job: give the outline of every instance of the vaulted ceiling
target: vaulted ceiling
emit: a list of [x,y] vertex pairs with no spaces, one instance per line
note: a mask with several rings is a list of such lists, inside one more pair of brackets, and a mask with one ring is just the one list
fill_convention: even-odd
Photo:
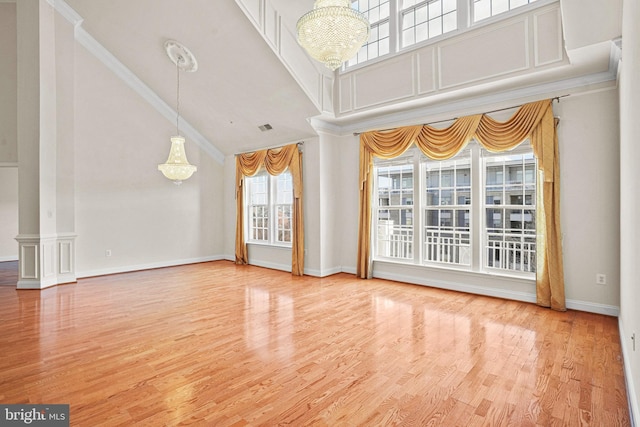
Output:
[[[320,113],[262,38],[234,1],[188,0],[65,0],[83,18],[82,27],[172,108],[176,105],[176,69],[165,53],[164,41],[174,39],[185,45],[197,58],[198,70],[193,73],[182,72],[180,78],[180,114],[224,155],[306,139],[316,134],[307,119]],[[303,9],[312,7],[312,0],[296,1],[296,6]],[[258,128],[269,123],[274,129],[264,132]]]

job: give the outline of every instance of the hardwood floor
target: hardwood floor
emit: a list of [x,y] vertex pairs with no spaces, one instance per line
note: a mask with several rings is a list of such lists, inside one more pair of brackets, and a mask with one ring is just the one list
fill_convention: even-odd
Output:
[[0,286],[6,285],[15,287],[18,281],[18,261],[6,261],[4,262],[0,262]]
[[630,425],[616,318],[574,311],[560,313],[528,304],[379,280],[359,280],[345,273],[324,278],[294,277],[287,273],[221,261],[86,279],[37,292],[0,286],[0,403],[70,403],[71,426],[194,425],[217,426],[265,425],[372,426],[384,425],[503,426],[626,426]]

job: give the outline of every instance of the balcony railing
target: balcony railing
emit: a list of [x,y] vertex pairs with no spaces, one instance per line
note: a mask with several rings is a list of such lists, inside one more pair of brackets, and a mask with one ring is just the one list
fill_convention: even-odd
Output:
[[408,226],[394,225],[393,221],[389,220],[378,220],[377,255],[381,257],[408,259],[413,259],[413,230],[412,226]]
[[[489,234],[486,246],[486,266],[490,268],[529,273],[536,273],[536,250],[535,237],[524,235],[515,235]],[[425,239],[423,249],[423,261],[466,266],[471,265],[471,252],[470,235],[468,231],[440,230],[425,230]],[[413,233],[410,226],[395,226],[392,221],[379,221],[377,241],[377,256],[387,258],[406,259],[410,260],[414,258],[413,245]]]
[[535,242],[521,240],[525,237],[508,237],[513,240],[490,240],[494,238],[502,239],[501,235],[490,236],[486,246],[487,254],[487,267],[496,268],[506,270],[524,272],[536,272],[536,246]]
[[471,259],[470,237],[468,232],[448,231],[427,230],[425,237],[424,256],[426,261],[462,265],[470,265]]

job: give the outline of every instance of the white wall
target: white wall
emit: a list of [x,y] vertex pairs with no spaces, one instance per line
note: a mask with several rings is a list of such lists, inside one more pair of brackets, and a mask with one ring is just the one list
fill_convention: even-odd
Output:
[[340,185],[337,190],[340,207],[340,211],[339,222],[341,226],[339,230],[340,239],[339,246],[333,249],[339,251],[341,261],[342,271],[356,274],[357,256],[359,189],[359,137],[350,135],[341,138],[339,142],[340,146],[338,160],[341,168],[340,175]]
[[342,224],[345,218],[345,212],[342,202],[342,194],[345,190],[346,184],[342,178],[344,154],[351,151],[344,145],[352,143],[352,136],[344,137],[336,136],[329,134],[320,134],[321,163],[320,176],[320,209],[323,220],[320,246],[321,254],[321,268],[323,276],[343,271],[344,258],[342,256],[342,247],[352,245],[352,241],[347,233],[346,236]]
[[17,134],[17,36],[16,3],[0,3],[0,59],[0,113],[0,262],[10,260],[17,260],[18,252],[18,245],[15,239],[18,233],[18,199]]
[[[623,6],[623,58],[621,63],[622,69],[620,75],[620,108],[621,112],[620,131],[620,177],[621,265],[620,279],[621,283],[620,297],[621,305],[619,322],[628,392],[632,410],[636,423],[640,422],[640,342],[640,310],[637,305],[640,300],[640,220],[640,194],[639,190],[640,178],[640,149],[638,143],[640,131],[640,84],[638,77],[640,70],[640,31],[637,24],[640,19],[640,6],[636,0],[625,0]],[[631,337],[635,335],[635,347]]]
[[17,100],[17,36],[16,3],[0,3],[0,59],[0,105],[0,163],[10,162],[17,163],[17,110],[16,106]]
[[0,262],[14,260],[18,260],[18,244],[15,238],[18,233],[18,171],[17,167],[0,167]]
[[[576,95],[564,98],[554,105],[554,112],[560,119],[558,130],[561,165],[561,213],[562,217],[566,297],[575,304],[585,304],[619,307],[620,295],[619,289],[620,283],[619,267],[620,252],[619,245],[620,223],[617,207],[620,203],[619,190],[620,186],[619,169],[618,90],[614,87],[609,90],[585,95]],[[607,279],[607,285],[596,285],[596,276],[599,272],[605,274]]]
[[[187,140],[186,151],[190,162],[198,166],[198,171],[180,186],[176,186],[157,170],[157,165],[165,162],[169,152],[170,138],[175,132],[175,126],[165,119],[82,47],[76,46],[75,119],[75,143],[77,270],[79,277],[112,272],[222,258],[224,245],[223,194],[223,167],[198,149],[196,144]],[[190,83],[185,77],[180,85],[186,86]],[[111,257],[106,256],[106,250],[111,250]]]

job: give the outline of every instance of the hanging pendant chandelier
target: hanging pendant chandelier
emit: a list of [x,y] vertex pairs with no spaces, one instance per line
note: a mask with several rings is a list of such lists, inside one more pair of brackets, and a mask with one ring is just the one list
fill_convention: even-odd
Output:
[[340,67],[342,63],[352,58],[369,38],[370,27],[366,16],[350,7],[350,0],[316,0],[313,10],[302,16],[297,23],[297,35],[299,44],[315,59],[323,63],[332,71]]
[[165,49],[170,59],[176,66],[177,79],[176,124],[176,136],[171,137],[171,149],[166,163],[158,165],[158,169],[163,173],[165,177],[173,181],[176,185],[180,185],[182,181],[188,179],[197,170],[196,166],[189,164],[184,147],[185,138],[180,135],[179,130],[179,121],[180,115],[179,110],[180,96],[179,98],[180,86],[180,71],[193,72],[197,70],[197,62],[194,57],[188,49],[176,41],[168,40],[165,44]]

